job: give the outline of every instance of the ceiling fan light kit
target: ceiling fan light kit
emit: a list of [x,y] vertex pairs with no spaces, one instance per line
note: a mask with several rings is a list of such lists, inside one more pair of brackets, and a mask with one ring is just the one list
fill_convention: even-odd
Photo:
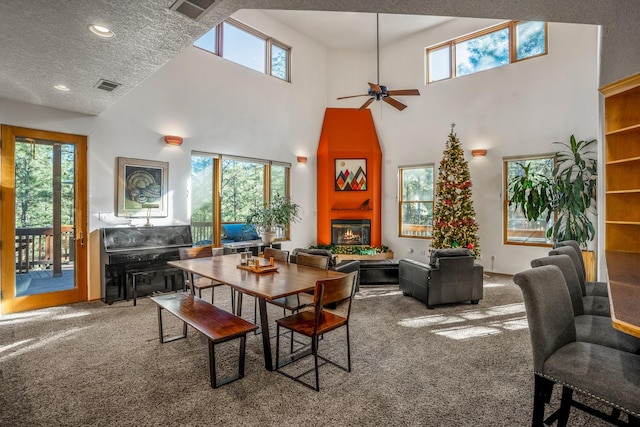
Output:
[[420,95],[418,89],[389,90],[387,86],[379,84],[379,70],[380,66],[379,53],[379,15],[376,13],[376,41],[377,63],[377,71],[378,83],[376,84],[368,82],[369,88],[367,94],[347,96],[337,98],[338,100],[356,97],[367,96],[371,97],[357,110],[361,111],[365,109],[374,101],[383,101],[401,111],[408,106],[392,97],[393,96],[409,96]]

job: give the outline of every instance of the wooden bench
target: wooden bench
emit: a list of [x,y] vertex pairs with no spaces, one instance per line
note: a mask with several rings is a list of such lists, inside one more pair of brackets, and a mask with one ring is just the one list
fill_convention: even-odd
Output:
[[[160,274],[164,277],[165,289],[168,289],[168,278],[171,278],[172,286],[172,290],[176,291],[176,277],[180,277],[184,274],[180,269],[164,267],[155,267],[151,268],[146,268],[134,269],[127,271],[127,282],[132,284],[133,298],[133,305],[136,306],[137,298],[137,286],[140,279],[144,277],[154,276]],[[128,301],[126,290],[126,286],[125,285],[125,296]]]
[[[150,297],[157,304],[158,312],[159,340],[164,343],[187,337],[187,324],[191,326],[206,336],[209,340],[209,362],[211,387],[215,388],[244,377],[244,370],[246,339],[246,334],[258,329],[257,325],[219,308],[189,293],[175,293],[166,295]],[[225,342],[236,338],[240,338],[239,370],[237,374],[217,381],[216,377],[215,356],[215,344]],[[183,331],[181,335],[165,339],[162,324],[162,309],[167,311],[183,321]]]

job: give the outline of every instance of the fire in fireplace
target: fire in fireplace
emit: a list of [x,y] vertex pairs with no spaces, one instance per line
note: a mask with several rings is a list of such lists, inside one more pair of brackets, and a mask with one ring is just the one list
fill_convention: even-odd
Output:
[[339,219],[337,220],[331,220],[331,228],[332,232],[331,243],[333,245],[370,245],[371,243],[370,237],[371,221],[366,219]]

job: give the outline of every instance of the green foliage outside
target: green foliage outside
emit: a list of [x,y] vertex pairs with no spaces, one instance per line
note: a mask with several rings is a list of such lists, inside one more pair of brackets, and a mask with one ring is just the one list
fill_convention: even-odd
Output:
[[411,168],[402,169],[402,221],[403,229],[405,225],[425,225],[430,226],[432,223],[434,176],[434,167]]
[[[53,226],[53,189],[54,185],[53,166],[53,145],[40,143],[22,142],[17,141],[15,145],[15,224],[16,228],[49,227]],[[74,146],[70,144],[62,144],[61,149],[61,225],[74,225],[74,198],[75,152]]]

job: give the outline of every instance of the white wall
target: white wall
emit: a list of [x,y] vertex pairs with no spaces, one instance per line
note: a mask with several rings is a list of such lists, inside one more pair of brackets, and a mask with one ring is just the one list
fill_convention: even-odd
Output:
[[[153,224],[189,223],[189,200],[188,196],[191,151],[200,151],[273,160],[291,163],[291,180],[293,200],[303,206],[303,222],[291,225],[293,240],[286,247],[307,246],[316,242],[316,194],[315,154],[326,104],[326,52],[324,48],[257,12],[242,12],[233,17],[293,47],[292,84],[243,67],[196,48],[189,48],[99,116],[87,116],[8,100],[0,99],[0,123],[31,128],[87,135],[89,150],[89,228],[92,238],[97,238],[96,229],[130,222],[114,215],[116,186],[117,156],[169,162],[169,216],[165,219],[153,219]],[[98,299],[100,295],[97,245],[93,242],[91,250],[89,299]],[[185,138],[181,147],[166,146],[162,135],[179,135]],[[297,154],[309,157],[307,165],[296,164]],[[143,225],[146,219],[132,219],[133,225]]]
[[[499,68],[425,86],[423,54],[425,47],[490,26],[498,22],[494,20],[457,19],[435,28],[381,48],[380,82],[393,89],[420,88],[421,97],[398,97],[408,108],[401,112],[381,102],[375,102],[371,106],[379,138],[383,147],[383,242],[395,251],[395,256],[426,260],[430,241],[398,237],[397,188],[397,170],[399,166],[431,163],[439,165],[452,121],[456,123],[455,130],[465,150],[473,184],[473,199],[479,225],[479,237],[482,254],[481,262],[488,271],[512,274],[527,268],[531,259],[545,255],[548,249],[503,244],[502,195],[502,161],[505,156],[540,154],[558,151],[552,141],[566,141],[572,133],[581,139],[599,138],[597,57],[598,27],[570,24],[549,24],[550,47],[548,55]],[[330,106],[347,108],[359,106],[366,98],[336,101],[336,97],[366,92],[366,82],[376,80],[375,52],[334,51],[329,53],[329,88],[327,101]],[[485,158],[472,158],[469,151],[476,148],[489,149]]]
[[[284,245],[290,249],[315,243],[316,227],[316,153],[325,107],[358,107],[365,98],[337,101],[335,97],[366,92],[366,81],[376,81],[375,52],[332,52],[255,11],[242,11],[233,17],[293,47],[291,85],[190,47],[97,118],[0,99],[0,123],[39,129],[89,135],[89,197],[90,231],[125,221],[114,216],[115,200],[116,157],[128,157],[169,162],[169,190],[172,196],[168,219],[153,221],[157,224],[189,221],[188,194],[191,150],[285,161],[292,164],[292,198],[303,207],[303,222],[292,225],[292,241]],[[456,131],[465,149],[488,148],[487,158],[470,160],[475,206],[480,226],[480,244],[486,269],[512,274],[528,267],[529,259],[546,254],[546,250],[502,245],[502,156],[552,152],[550,142],[565,139],[572,133],[583,139],[598,136],[597,27],[550,24],[550,55],[462,78],[425,86],[423,52],[426,46],[488,26],[495,21],[459,19],[382,49],[381,80],[392,88],[420,88],[422,96],[401,98],[410,107],[401,112],[379,102],[371,106],[383,152],[383,243],[391,247],[398,257],[426,259],[427,241],[397,237],[397,166],[440,161],[451,122],[457,122]],[[92,245],[89,299],[99,299],[96,245]],[[185,137],[182,147],[167,147],[161,137],[170,133]],[[306,155],[310,160],[305,166],[296,164],[296,155]],[[143,224],[145,219],[135,219],[133,224]],[[494,266],[488,261],[495,256]]]

